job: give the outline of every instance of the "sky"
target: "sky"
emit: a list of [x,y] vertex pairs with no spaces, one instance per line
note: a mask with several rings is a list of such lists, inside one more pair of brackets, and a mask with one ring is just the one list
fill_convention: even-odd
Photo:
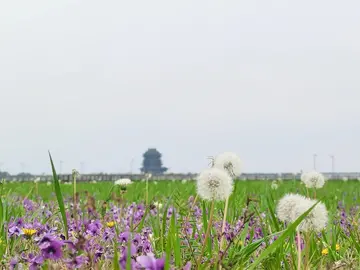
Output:
[[309,0],[297,1],[127,1],[63,0],[59,1],[37,0],[15,0],[1,2],[0,14],[0,169],[14,174],[24,170],[31,173],[50,173],[48,150],[50,150],[56,165],[64,173],[76,168],[82,173],[101,172],[138,172],[142,162],[142,154],[149,148],[156,147],[163,155],[163,163],[172,172],[198,172],[208,166],[208,157],[228,150],[237,153],[243,161],[243,172],[296,172],[313,169],[313,154],[317,153],[316,170],[331,171],[330,154],[335,156],[335,171],[360,172],[360,89],[360,30],[359,1]]

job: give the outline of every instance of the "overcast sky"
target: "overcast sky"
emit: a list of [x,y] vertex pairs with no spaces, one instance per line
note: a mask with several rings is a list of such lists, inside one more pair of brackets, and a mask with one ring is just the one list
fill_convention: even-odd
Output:
[[51,151],[57,166],[63,161],[63,172],[70,172],[73,167],[87,172],[129,172],[133,158],[133,173],[141,167],[142,155],[149,147],[156,147],[163,155],[164,164],[173,172],[197,172],[208,165],[207,157],[225,151],[234,151],[243,159],[245,172],[293,172],[312,169],[312,154],[318,153],[317,166],[320,171],[331,171],[330,153],[336,155],[336,171],[360,171],[360,75],[360,4],[358,0],[346,1],[175,1],[132,1],[17,0],[0,2],[0,157],[1,169],[17,174],[22,168],[31,173],[50,172],[47,150]]

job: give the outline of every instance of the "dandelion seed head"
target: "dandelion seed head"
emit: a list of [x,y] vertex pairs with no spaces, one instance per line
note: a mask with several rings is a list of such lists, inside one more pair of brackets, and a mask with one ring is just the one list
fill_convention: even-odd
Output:
[[318,189],[323,187],[325,183],[325,177],[321,173],[314,171],[310,171],[312,172],[307,172],[302,174],[301,176],[301,180],[305,185],[308,188],[316,188]]
[[213,162],[213,167],[224,170],[233,178],[240,176],[242,167],[242,163],[240,159],[235,153],[229,152],[225,152],[216,156]]
[[303,196],[298,194],[287,194],[281,199],[280,200],[277,206],[276,211],[278,217],[281,221],[286,222],[291,222],[292,220],[292,214],[294,211],[295,207],[305,199],[307,199]]
[[206,200],[225,200],[231,195],[233,188],[233,183],[231,178],[228,173],[221,169],[215,168],[205,169],[198,177],[197,180],[197,191],[200,197]]
[[133,183],[130,179],[126,178],[121,178],[123,179],[119,179],[114,182],[114,185],[121,185],[119,186],[129,185]]
[[[280,200],[277,206],[276,212],[279,219],[284,222],[293,222],[300,216],[313,206],[317,202],[298,194],[287,194]],[[328,222],[328,213],[326,207],[323,203],[319,202],[297,227],[297,230],[303,232],[310,231],[314,231],[318,232],[325,228]]]

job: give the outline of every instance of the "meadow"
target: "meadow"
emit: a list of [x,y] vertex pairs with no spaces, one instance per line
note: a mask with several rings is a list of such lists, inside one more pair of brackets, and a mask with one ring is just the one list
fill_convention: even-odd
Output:
[[[277,181],[275,188],[270,181],[234,181],[234,190],[229,198],[224,231],[222,228],[225,205],[224,201],[211,202],[200,198],[197,193],[196,181],[140,181],[125,185],[115,185],[111,182],[84,183],[59,183],[55,174],[53,183],[19,183],[2,181],[1,188],[0,221],[1,230],[0,251],[3,269],[189,269],[298,269],[300,264],[300,269],[360,269],[360,242],[359,219],[360,181],[328,180],[323,188],[315,190],[306,188],[300,181],[290,180]],[[294,193],[318,199],[326,205],[329,221],[325,229],[320,232],[302,233],[298,241],[296,227],[307,214],[303,215],[293,224],[287,224],[279,220],[276,215],[276,207],[279,200],[287,193]]]

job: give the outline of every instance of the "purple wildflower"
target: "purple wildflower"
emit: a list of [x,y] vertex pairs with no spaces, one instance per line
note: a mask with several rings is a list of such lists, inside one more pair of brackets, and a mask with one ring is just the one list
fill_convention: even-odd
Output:
[[53,241],[51,241],[49,245],[46,248],[42,249],[42,254],[45,259],[48,259],[57,260],[61,258],[62,258],[62,242],[55,240]]

